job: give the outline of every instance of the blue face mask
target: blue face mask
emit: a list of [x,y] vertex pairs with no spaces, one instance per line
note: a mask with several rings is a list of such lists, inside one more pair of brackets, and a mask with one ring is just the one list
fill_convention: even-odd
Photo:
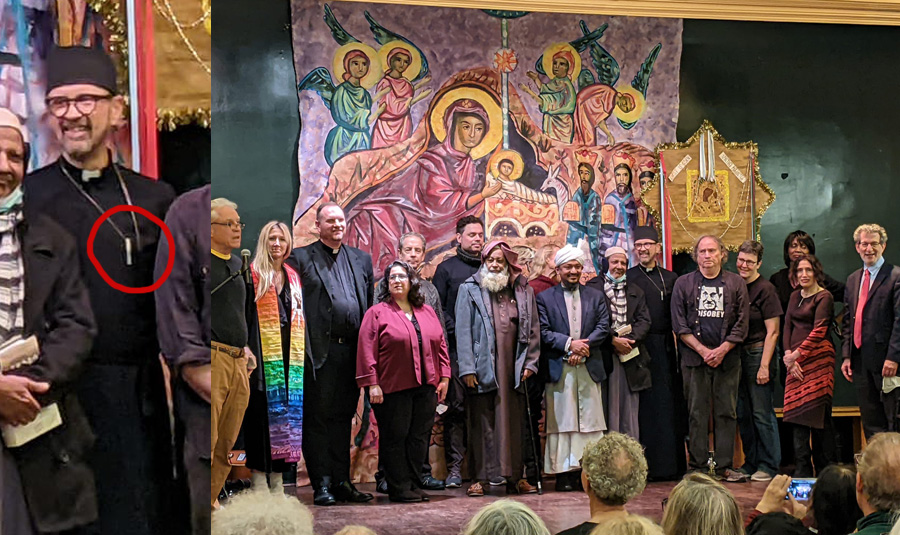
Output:
[[626,279],[626,275],[628,274],[624,274],[621,278],[615,279],[608,271],[606,274],[607,279],[614,283],[620,283],[625,281]]
[[21,185],[19,185],[8,195],[0,200],[0,214],[8,213],[12,207],[20,203],[23,197],[23,191]]

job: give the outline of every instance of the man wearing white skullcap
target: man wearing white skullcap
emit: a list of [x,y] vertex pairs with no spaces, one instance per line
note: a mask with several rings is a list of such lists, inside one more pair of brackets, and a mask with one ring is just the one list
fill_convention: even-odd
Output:
[[[70,388],[88,355],[95,331],[88,295],[80,275],[76,245],[63,229],[25,203],[21,187],[28,159],[28,133],[17,116],[8,110],[0,108],[0,344],[5,345],[18,339],[36,338],[39,349],[36,361],[30,364],[4,362],[0,382],[0,423],[4,436],[0,451],[0,533],[18,535],[67,531],[92,522],[98,517],[94,481],[83,453],[90,448],[91,430]],[[62,418],[62,425],[41,432],[38,416],[43,421]],[[37,434],[24,442],[14,441],[13,431],[19,435]]]
[[556,490],[571,491],[578,485],[581,454],[586,444],[601,437],[607,428],[604,415],[601,382],[607,379],[600,348],[609,333],[609,318],[605,300],[601,292],[579,283],[586,257],[581,249],[570,244],[561,249],[555,257],[556,268],[561,284],[539,293],[536,299],[541,325],[541,349],[542,369],[547,369],[546,402],[546,433],[545,472],[556,475]]
[[610,336],[601,347],[607,367],[611,371],[606,391],[608,402],[606,406],[610,430],[620,432],[639,440],[639,406],[640,392],[650,388],[651,380],[648,366],[650,359],[643,346],[643,342],[650,330],[650,316],[643,291],[636,285],[626,283],[626,271],[628,267],[628,254],[622,247],[608,247],[605,253],[609,268],[606,274],[593,279],[587,284],[604,293],[610,316]]

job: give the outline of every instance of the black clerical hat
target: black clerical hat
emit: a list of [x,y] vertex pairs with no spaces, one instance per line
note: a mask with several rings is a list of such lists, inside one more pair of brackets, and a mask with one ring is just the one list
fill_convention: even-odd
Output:
[[640,226],[635,228],[634,235],[634,241],[645,240],[651,240],[655,242],[659,242],[658,234],[655,228],[651,226]]
[[64,47],[58,47],[54,46],[49,52],[47,60],[47,92],[57,87],[75,84],[91,84],[107,90],[114,94],[117,92],[116,85],[116,69],[110,57],[102,49],[78,46]]

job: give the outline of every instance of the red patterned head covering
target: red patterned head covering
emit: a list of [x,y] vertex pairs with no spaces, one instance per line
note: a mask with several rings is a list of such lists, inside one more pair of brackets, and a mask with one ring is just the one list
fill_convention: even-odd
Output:
[[518,254],[513,251],[505,241],[496,239],[488,243],[486,247],[483,248],[482,255],[482,262],[484,263],[495,248],[500,247],[508,264],[510,272],[521,273],[523,268],[517,264]]

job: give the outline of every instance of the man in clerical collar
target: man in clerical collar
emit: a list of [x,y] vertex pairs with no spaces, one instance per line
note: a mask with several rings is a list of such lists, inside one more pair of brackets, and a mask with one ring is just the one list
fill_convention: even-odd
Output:
[[[0,511],[1,532],[26,535],[66,531],[86,525],[97,518],[97,508],[94,481],[85,457],[91,442],[90,429],[71,387],[89,353],[96,329],[78,264],[75,244],[66,232],[44,215],[24,207],[21,185],[28,159],[28,132],[11,111],[0,108],[0,290],[0,344],[15,343],[16,339],[36,338],[40,349],[35,362],[14,364],[5,360],[0,380],[0,424],[5,435],[0,447],[0,469],[3,501]],[[63,425],[38,431],[39,420],[54,416],[61,418]],[[7,434],[11,429],[19,436],[34,433],[26,442],[16,443]]]
[[96,529],[102,533],[120,531],[126,525],[129,532],[140,535],[177,531],[188,520],[172,513],[172,458],[167,405],[157,338],[155,306],[153,293],[130,294],[111,287],[100,274],[100,267],[117,283],[130,287],[151,286],[160,227],[140,214],[126,211],[114,214],[99,225],[92,247],[99,266],[92,264],[87,247],[92,227],[104,212],[122,204],[142,207],[162,220],[175,196],[171,186],[138,174],[118,164],[110,149],[113,132],[122,122],[124,101],[116,91],[116,70],[109,56],[101,49],[74,46],[51,48],[47,60],[47,114],[63,151],[59,159],[30,174],[25,181],[25,203],[54,219],[75,238],[99,333],[77,390],[96,437],[92,460],[97,486],[100,513]]
[[314,505],[327,506],[340,502],[364,503],[374,499],[372,494],[358,491],[350,480],[350,460],[351,422],[358,404],[360,389],[356,382],[356,352],[362,318],[374,299],[374,276],[371,256],[359,249],[342,244],[347,221],[342,209],[337,203],[327,202],[317,207],[316,228],[320,237],[319,241],[294,249],[287,261],[300,274],[304,305],[317,313],[307,316],[309,339],[307,354],[311,368],[304,373],[303,452],[314,493]]
[[635,227],[634,248],[639,264],[627,270],[626,275],[630,285],[634,285],[643,290],[651,320],[650,330],[644,341],[644,346],[651,358],[649,366],[653,388],[640,392],[639,425],[642,435],[656,437],[651,441],[645,441],[649,477],[654,480],[672,480],[681,478],[686,469],[684,438],[687,428],[687,418],[673,335],[670,307],[673,288],[678,275],[662,267],[658,261],[661,250],[657,230],[651,226]]

